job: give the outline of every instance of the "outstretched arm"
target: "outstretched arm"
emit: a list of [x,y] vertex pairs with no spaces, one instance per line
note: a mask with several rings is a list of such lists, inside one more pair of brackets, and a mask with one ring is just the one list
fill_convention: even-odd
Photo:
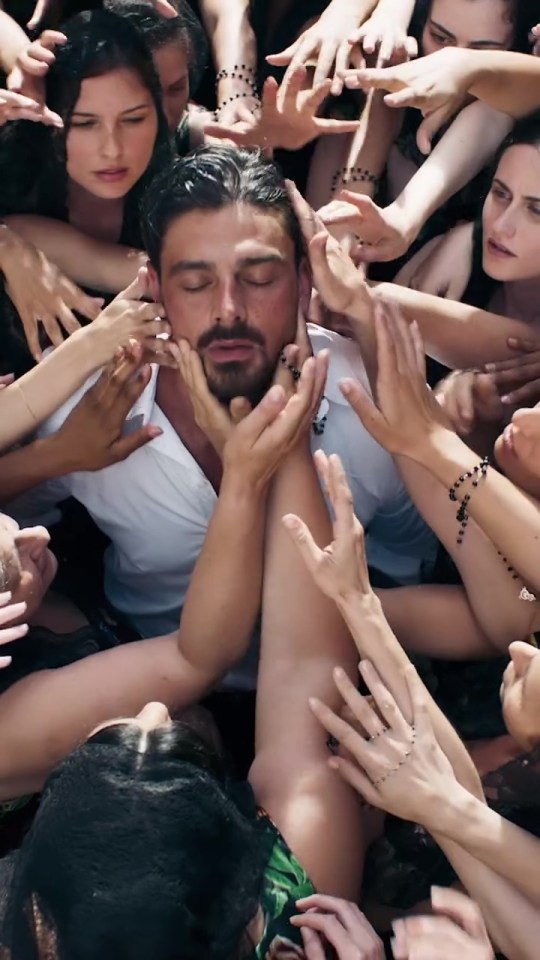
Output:
[[289,457],[276,478],[268,510],[260,667],[257,692],[256,758],[249,776],[259,803],[267,810],[319,891],[356,901],[359,894],[363,854],[363,843],[359,808],[354,794],[332,774],[327,762],[329,755],[326,738],[309,709],[308,700],[313,695],[336,707],[338,702],[331,672],[337,663],[354,677],[357,658],[350,636],[334,604],[317,591],[280,519],[289,511],[301,512],[319,543],[328,540],[329,522],[307,441]]

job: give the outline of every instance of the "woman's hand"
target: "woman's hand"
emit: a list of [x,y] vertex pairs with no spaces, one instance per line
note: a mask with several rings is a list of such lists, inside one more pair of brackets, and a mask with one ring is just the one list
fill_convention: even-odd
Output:
[[358,381],[346,379],[340,385],[342,392],[375,440],[393,454],[407,456],[421,462],[426,445],[430,444],[435,434],[451,429],[451,424],[425,381],[425,353],[416,323],[409,325],[403,318],[395,304],[378,300],[375,306],[375,330],[377,342],[377,405]]
[[[0,645],[7,644],[24,637],[28,632],[28,625],[24,623],[9,627],[5,627],[4,624],[9,624],[16,620],[20,619],[26,612],[26,602],[15,603],[11,603],[12,597],[11,592],[4,592],[0,594]],[[0,669],[9,666],[12,661],[12,656],[2,656],[0,659]]]
[[474,58],[469,51],[454,47],[445,49],[413,61],[384,69],[367,69],[347,71],[344,75],[345,85],[351,89],[381,89],[391,91],[383,98],[388,107],[415,107],[422,112],[424,119],[417,132],[418,148],[426,155],[430,152],[432,139],[435,133],[461,109],[466,98],[474,67]]
[[40,250],[8,228],[0,228],[0,267],[5,277],[6,291],[19,315],[30,352],[37,362],[41,359],[42,353],[39,341],[39,324],[41,323],[49,339],[55,347],[64,341],[64,333],[70,334],[79,329],[80,325],[75,316],[73,310],[90,320],[96,319],[103,304],[103,299],[90,297],[60,271]]
[[[27,23],[28,29],[35,29],[39,27],[48,13],[50,9],[54,7],[54,0],[37,0],[31,19]],[[165,18],[172,18],[178,15],[174,5],[166,0],[150,0],[151,4],[159,14]]]
[[152,302],[149,281],[148,267],[144,266],[139,269],[136,279],[123,291],[119,293],[99,315],[92,325],[92,333],[97,335],[99,345],[93,348],[99,352],[102,364],[109,363],[117,348],[126,344],[132,337],[142,344],[145,360],[167,366],[177,367],[177,357],[175,351],[175,344],[162,337],[170,332],[170,327],[165,318],[165,310],[161,303]]
[[313,86],[317,87],[332,75],[330,91],[331,95],[339,95],[344,87],[341,75],[346,70],[354,54],[354,49],[348,40],[358,25],[358,20],[353,11],[349,13],[344,10],[338,15],[332,3],[315,23],[302,33],[296,41],[283,51],[265,58],[272,66],[288,67],[282,84],[287,88],[296,69],[307,64],[316,58],[316,66],[313,79]]
[[414,58],[418,55],[418,45],[416,40],[408,35],[401,24],[396,22],[385,15],[378,13],[376,8],[372,15],[349,37],[349,42],[360,47],[365,55],[372,56],[377,53],[377,67],[385,67],[391,64],[399,64]]
[[317,115],[329,93],[331,82],[326,80],[310,89],[304,89],[307,70],[301,65],[292,72],[290,82],[279,87],[275,79],[268,78],[263,87],[260,113],[248,123],[227,127],[220,118],[220,123],[210,123],[205,126],[205,133],[212,137],[228,139],[240,146],[249,147],[259,147],[264,150],[279,148],[290,150],[298,150],[319,136],[354,133],[360,124],[356,121],[344,121],[324,118]]
[[[407,721],[392,695],[370,662],[364,659],[358,668],[371,694],[373,704],[359,693],[341,668],[334,669],[334,680],[339,692],[358,724],[355,728],[316,698],[310,701],[311,709],[326,731],[338,740],[339,744],[354,760],[333,756],[329,763],[368,803],[400,818],[420,823],[430,829],[436,821],[442,803],[447,804],[455,794],[461,790],[448,759],[439,746],[430,721],[425,691],[414,667],[410,665],[403,671],[409,693],[411,722]],[[366,738],[359,733],[358,729],[366,731]]]
[[39,38],[29,43],[27,47],[20,51],[14,66],[7,77],[7,86],[9,90],[27,97],[37,103],[41,122],[58,127],[63,127],[63,121],[61,117],[49,109],[45,103],[45,76],[56,59],[55,48],[66,43],[67,39],[65,35],[57,31],[45,30]]
[[296,902],[301,914],[291,917],[290,923],[301,930],[306,960],[325,960],[328,946],[339,960],[384,960],[384,946],[369,922],[356,904],[336,897],[319,894],[315,894]]
[[416,238],[416,231],[398,204],[394,203],[384,208],[378,206],[370,197],[343,190],[337,198],[319,210],[319,216],[332,235],[339,237],[344,234],[355,234],[362,242],[355,250],[355,259],[364,263],[392,261],[405,254]]
[[132,340],[125,348],[119,348],[115,358],[95,383],[84,395],[69,415],[58,432],[47,439],[58,451],[58,456],[65,464],[64,473],[100,470],[124,460],[142,446],[161,435],[161,429],[153,425],[146,425],[129,430],[128,414],[149,383],[152,369],[143,363],[142,345]]
[[60,118],[56,119],[56,115],[46,115],[41,105],[33,99],[13,91],[2,89],[0,92],[0,127],[10,121],[21,120],[29,120],[35,122],[58,126],[62,125]]
[[365,551],[364,532],[359,520],[354,514],[352,494],[340,458],[335,454],[328,457],[319,450],[314,457],[320,480],[332,507],[334,517],[332,542],[322,550],[318,547],[305,523],[297,516],[290,514],[283,518],[283,522],[294,541],[310,573],[320,590],[333,601],[346,600],[352,596],[370,598],[374,596],[370,584]]
[[371,310],[371,295],[363,275],[357,268],[343,246],[331,236],[318,214],[316,214],[291,181],[286,181],[291,200],[300,224],[313,275],[315,288],[324,304],[330,310],[346,315],[350,312],[353,302],[357,308],[359,302],[363,302],[367,310]]
[[480,421],[487,423],[498,423],[504,416],[505,408],[499,396],[493,377],[488,374],[475,370],[455,370],[434,388],[434,395],[440,404],[456,432],[461,436],[467,436]]
[[392,942],[393,953],[395,960],[413,960],[424,957],[435,960],[439,957],[443,960],[495,960],[493,950],[479,906],[462,893],[452,888],[433,887],[431,893],[433,916],[406,917],[393,922],[394,936]]
[[540,23],[532,28],[529,38],[532,45],[531,53],[536,56],[540,56]]

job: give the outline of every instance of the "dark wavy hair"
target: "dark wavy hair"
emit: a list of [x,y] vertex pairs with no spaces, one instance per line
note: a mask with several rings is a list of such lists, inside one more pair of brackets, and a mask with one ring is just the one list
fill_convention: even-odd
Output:
[[177,17],[165,18],[156,11],[149,0],[104,0],[104,9],[128,18],[141,33],[150,52],[172,43],[178,43],[184,49],[188,63],[190,86],[191,93],[195,92],[208,63],[208,45],[203,27],[187,0],[173,0],[173,4],[177,11]]
[[35,960],[49,955],[43,947],[52,942],[56,960],[228,960],[254,951],[245,932],[259,905],[268,846],[259,827],[252,793],[236,797],[220,758],[191,728],[179,723],[144,734],[136,724],[120,723],[104,728],[62,762],[47,781],[37,816],[22,846],[12,882],[2,940],[16,960]]
[[177,159],[154,179],[143,199],[141,213],[144,247],[155,269],[159,272],[161,252],[165,235],[172,221],[194,210],[218,210],[235,203],[244,203],[267,210],[270,215],[279,216],[294,245],[296,262],[300,262],[303,249],[300,227],[289,196],[284,178],[276,164],[259,152],[222,145],[200,147],[185,157]]
[[56,50],[56,61],[46,76],[46,99],[50,108],[61,115],[65,128],[58,129],[26,121],[7,124],[0,140],[0,210],[5,213],[31,212],[64,220],[68,219],[67,201],[66,142],[73,111],[78,100],[82,81],[87,78],[101,76],[118,69],[125,68],[135,71],[151,94],[157,112],[158,130],[151,160],[147,170],[125,198],[122,241],[128,244],[141,245],[138,215],[140,197],[155,174],[173,156],[166,120],[162,109],[159,83],[150,54],[139,32],[127,19],[106,11],[97,10],[80,13],[62,26],[68,42]]
[[[500,285],[500,281],[494,279],[486,274],[482,267],[483,240],[482,215],[486,194],[479,201],[479,211],[474,223],[472,268],[469,282],[462,298],[463,302],[485,309]],[[490,171],[489,184],[491,184],[502,157],[511,146],[526,145],[531,145],[540,150],[540,109],[518,121],[499,149],[494,160]]]

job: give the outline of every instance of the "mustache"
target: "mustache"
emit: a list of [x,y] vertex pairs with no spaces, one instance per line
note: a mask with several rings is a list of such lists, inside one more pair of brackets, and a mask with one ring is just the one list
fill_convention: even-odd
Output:
[[259,330],[250,327],[246,324],[242,322],[236,322],[231,326],[225,328],[218,324],[202,334],[197,343],[197,349],[200,351],[208,347],[215,341],[240,340],[251,341],[256,344],[263,347],[265,346],[265,339]]

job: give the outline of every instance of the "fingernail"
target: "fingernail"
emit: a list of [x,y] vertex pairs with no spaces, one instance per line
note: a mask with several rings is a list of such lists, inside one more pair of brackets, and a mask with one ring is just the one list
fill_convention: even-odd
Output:
[[153,439],[158,437],[161,436],[163,432],[161,428],[157,427],[151,427],[148,432],[149,432],[150,437]]
[[499,398],[501,399],[501,403],[506,404],[510,404],[512,399],[510,395],[506,395]]
[[495,370],[495,364],[493,363],[488,363],[484,365],[484,368],[485,372],[494,372]]
[[339,386],[343,394],[348,395],[352,392],[352,381],[345,379],[340,381],[339,382]]
[[298,525],[298,519],[293,515],[287,515],[282,518],[283,525],[290,529],[296,529]]

